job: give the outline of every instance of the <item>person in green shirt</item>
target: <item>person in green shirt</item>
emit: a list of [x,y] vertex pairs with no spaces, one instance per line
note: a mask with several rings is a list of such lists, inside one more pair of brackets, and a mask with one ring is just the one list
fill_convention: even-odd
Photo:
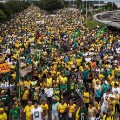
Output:
[[84,105],[81,105],[80,109],[79,110],[79,120],[87,120],[87,110]]
[[4,92],[3,91],[0,97],[0,98],[4,104],[4,106],[8,106],[10,98],[9,100],[9,97],[5,91]]
[[61,93],[63,96],[64,98],[67,94],[67,84],[66,83],[63,83],[60,85],[60,89]]
[[9,112],[9,120],[12,120],[10,119],[15,120],[19,120],[20,118],[20,108],[18,107],[16,107],[15,102],[12,106],[12,107]]

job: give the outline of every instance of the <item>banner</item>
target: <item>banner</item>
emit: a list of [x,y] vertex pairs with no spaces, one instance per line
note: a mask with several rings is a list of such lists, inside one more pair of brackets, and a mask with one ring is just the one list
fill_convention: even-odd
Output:
[[22,77],[23,77],[27,74],[32,71],[32,65],[30,65],[20,71],[21,78]]
[[41,51],[37,49],[32,49],[31,52],[31,54],[33,54],[35,59],[37,60],[41,59],[40,58]]
[[0,64],[4,63],[6,55],[1,55],[0,62]]
[[36,21],[36,24],[44,24],[44,20],[40,20],[42,21]]
[[0,64],[0,73],[5,73],[10,71],[10,67],[8,63],[2,63],[4,64]]

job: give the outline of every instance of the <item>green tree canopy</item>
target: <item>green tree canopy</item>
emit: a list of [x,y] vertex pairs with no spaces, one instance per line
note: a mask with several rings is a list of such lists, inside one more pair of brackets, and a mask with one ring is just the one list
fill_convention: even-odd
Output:
[[63,1],[61,0],[41,0],[38,2],[33,2],[34,4],[38,6],[42,9],[49,11],[51,11],[63,8],[63,3],[62,5]]
[[6,16],[4,12],[1,10],[0,11],[0,22],[4,22],[6,20]]
[[112,4],[112,2],[108,2],[105,6],[105,9],[108,10],[117,10],[118,9],[117,5],[113,2]]

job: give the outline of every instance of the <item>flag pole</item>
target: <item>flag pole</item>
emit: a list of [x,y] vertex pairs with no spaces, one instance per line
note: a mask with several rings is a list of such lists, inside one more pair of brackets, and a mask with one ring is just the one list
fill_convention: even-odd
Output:
[[[21,90],[20,85],[20,73],[19,68],[20,58],[18,54],[18,57],[16,67],[16,81],[18,93],[18,97],[19,101],[18,104],[19,102],[19,107],[21,107],[20,104],[21,100],[20,95]],[[20,119],[21,117],[21,110],[20,112]]]
[[[20,73],[19,76],[19,104],[21,100],[20,99]],[[18,66],[20,62],[20,58],[18,54]],[[19,65],[18,67],[18,73],[19,71]]]
[[[21,92],[20,81],[20,75],[19,68],[20,58],[18,54],[17,67],[17,71],[16,71],[18,75],[18,79],[17,84],[18,82],[19,95],[19,107],[22,107],[20,106],[21,102],[21,97],[20,96]],[[20,112],[20,120],[21,118],[21,110]]]

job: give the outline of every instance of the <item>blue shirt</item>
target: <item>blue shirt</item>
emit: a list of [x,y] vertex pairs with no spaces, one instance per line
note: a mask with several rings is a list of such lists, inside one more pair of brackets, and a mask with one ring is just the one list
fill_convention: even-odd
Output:
[[97,98],[100,98],[101,96],[101,92],[99,88],[98,90],[96,90],[95,94]]
[[83,79],[87,79],[88,77],[89,72],[90,71],[86,70],[82,72]]
[[108,84],[102,84],[101,89],[102,87],[102,93],[106,93],[110,88],[110,85]]

